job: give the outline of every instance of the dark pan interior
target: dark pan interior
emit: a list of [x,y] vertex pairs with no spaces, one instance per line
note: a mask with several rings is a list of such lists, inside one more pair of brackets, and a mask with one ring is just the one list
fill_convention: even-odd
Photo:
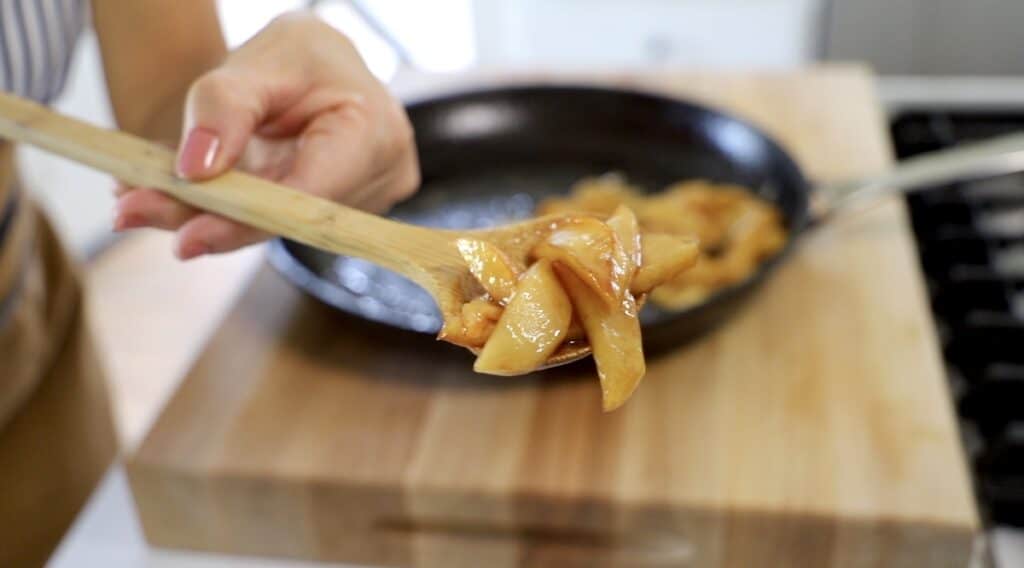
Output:
[[[580,178],[616,171],[652,192],[678,180],[696,178],[743,184],[781,207],[792,234],[798,233],[807,223],[807,185],[798,168],[777,144],[744,122],[704,107],[647,94],[597,88],[540,86],[497,89],[458,94],[412,104],[407,108],[415,130],[424,183],[418,195],[394,208],[391,216],[411,223],[456,229],[488,226],[529,216],[540,198],[565,192]],[[271,247],[271,261],[287,278],[327,304],[360,317],[409,330],[435,334],[442,322],[431,298],[410,281],[361,260],[337,256],[292,242],[277,241]],[[675,346],[703,333],[728,316],[789,250],[785,251],[746,282],[717,294],[704,303],[681,312],[664,312],[648,304],[642,314],[647,347]]]

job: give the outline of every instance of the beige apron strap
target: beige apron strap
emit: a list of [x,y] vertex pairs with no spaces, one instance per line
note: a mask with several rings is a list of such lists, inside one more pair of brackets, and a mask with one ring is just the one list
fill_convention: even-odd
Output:
[[77,309],[72,315],[68,331],[49,369],[45,371],[29,397],[0,430],[0,535],[0,566],[7,568],[41,568],[65,533],[116,455],[117,447],[106,387],[86,329],[83,310]]
[[13,161],[14,163],[14,149],[13,145],[4,141],[0,141],[0,203],[6,202],[10,189],[9,187],[14,175]]
[[42,319],[30,315],[43,313],[46,283],[41,270],[33,268],[29,258],[35,253],[35,217],[22,193],[13,191],[13,167],[12,152],[9,146],[3,145],[0,149],[0,192],[6,196],[0,208],[0,225],[4,230],[0,238],[0,358],[3,362],[3,371],[0,375],[0,431],[19,405],[26,399],[38,380],[43,363],[40,359],[46,331]]
[[6,225],[0,238],[0,329],[4,328],[26,284],[27,270],[30,256],[34,251],[37,229],[37,218],[31,204],[21,191],[12,194],[7,204],[0,212],[0,225]]
[[[17,202],[13,218],[0,245],[0,359],[3,363],[0,379],[0,434],[13,414],[30,395],[46,370],[54,364],[54,359],[68,334],[76,311],[80,309],[81,297],[78,275],[54,232],[23,190],[12,193]],[[10,179],[14,178],[9,162],[1,175]]]
[[31,247],[34,231],[33,215],[27,215],[27,206],[23,192],[15,192],[13,180],[13,151],[9,145],[0,143],[0,326],[3,326],[5,312],[9,311],[14,290],[19,287],[23,278],[24,266]]
[[[16,210],[0,246],[0,298],[12,298],[5,322],[0,320],[0,533],[4,544],[0,546],[0,567],[41,567],[116,454],[116,439],[100,365],[89,339],[78,275],[54,231],[23,190],[18,192]],[[13,172],[10,150],[0,145],[0,195],[11,195]]]

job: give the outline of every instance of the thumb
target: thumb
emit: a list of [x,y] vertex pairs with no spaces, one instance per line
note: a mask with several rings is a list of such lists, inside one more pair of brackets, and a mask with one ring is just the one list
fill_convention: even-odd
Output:
[[263,106],[259,86],[251,85],[240,76],[233,76],[221,70],[216,70],[203,76],[192,85],[186,98],[183,137],[177,154],[176,168],[178,175],[186,179],[199,180],[211,178],[230,169],[242,155],[250,137],[266,112]]

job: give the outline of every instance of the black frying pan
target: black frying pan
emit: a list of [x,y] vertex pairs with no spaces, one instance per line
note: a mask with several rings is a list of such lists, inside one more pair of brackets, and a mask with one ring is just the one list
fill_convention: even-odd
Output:
[[[578,179],[618,170],[632,182],[654,192],[677,180],[698,178],[738,184],[752,189],[781,209],[791,236],[808,226],[808,184],[793,160],[772,139],[743,121],[707,108],[659,96],[598,88],[544,86],[494,89],[436,98],[409,105],[407,110],[415,129],[423,180],[419,194],[393,209],[392,216],[411,223],[456,229],[487,226],[530,216],[537,202],[546,196],[565,193]],[[271,244],[270,262],[295,284],[334,308],[377,322],[419,332],[436,334],[442,322],[431,297],[406,279],[361,260],[337,256],[293,242],[278,240]],[[646,348],[653,349],[678,345],[705,333],[733,313],[791,249],[793,238],[783,251],[744,282],[718,292],[702,303],[679,312],[663,311],[648,303],[641,314]]]
[[[1014,134],[917,157],[872,177],[816,188],[814,216],[809,212],[810,188],[795,163],[774,141],[741,120],[700,106],[648,94],[596,88],[566,87],[518,87],[467,93],[415,103],[407,108],[415,128],[424,183],[419,195],[395,208],[392,216],[412,223],[459,229],[493,225],[529,216],[540,198],[565,192],[579,178],[615,171],[624,172],[632,182],[655,191],[677,180],[698,178],[738,184],[752,189],[781,210],[791,237],[782,251],[740,284],[719,291],[704,302],[682,311],[663,311],[648,303],[641,315],[647,351],[679,345],[706,332],[728,317],[791,251],[795,238],[843,205],[887,194],[938,187],[953,181],[1024,171],[1024,134]],[[291,242],[274,241],[269,258],[287,278],[322,301],[351,314],[394,327],[435,334],[442,322],[430,296],[407,280],[361,260],[339,257]]]

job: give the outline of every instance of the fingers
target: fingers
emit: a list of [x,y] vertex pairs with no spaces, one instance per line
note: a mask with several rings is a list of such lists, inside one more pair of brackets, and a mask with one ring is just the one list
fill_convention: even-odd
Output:
[[203,213],[195,216],[186,222],[178,231],[175,249],[176,256],[183,261],[203,255],[227,252],[259,242],[267,238],[266,234],[258,230],[211,213]]
[[[179,147],[176,164],[177,174],[187,179],[204,180],[216,176],[232,168],[242,157],[254,131],[266,117],[270,98],[265,85],[253,80],[252,74],[240,73],[222,67],[203,76],[193,84],[187,96],[182,141]],[[265,239],[266,235],[260,231],[213,214],[201,213],[184,206],[191,214],[180,209],[174,210],[166,203],[162,202],[159,216],[155,210],[150,211],[155,217],[150,225],[178,231],[174,254],[185,260],[208,254],[230,251]]]
[[197,214],[197,210],[182,203],[156,190],[148,189],[131,189],[123,192],[118,199],[116,206],[114,229],[120,231],[148,226],[168,230],[176,230]]
[[264,90],[260,84],[249,79],[249,75],[220,68],[209,73],[194,82],[187,95],[183,131],[183,138],[179,148],[176,165],[178,174],[186,179],[201,180],[213,177],[231,168],[242,154],[251,135],[266,113]]
[[[207,180],[235,167],[328,199],[380,213],[415,191],[420,178],[412,130],[403,108],[368,70],[350,40],[316,18],[282,18],[228,56],[221,66],[197,79],[187,93],[182,134],[176,161],[177,175],[189,180]],[[181,259],[230,250],[260,241],[267,235],[218,216],[198,211],[151,191],[121,190],[117,227],[151,226],[178,230],[177,253]]]
[[208,254],[226,252],[264,240],[268,236],[260,231],[213,214],[203,213],[155,190],[149,189],[129,189],[118,200],[114,228],[118,231],[144,227],[178,231],[174,252],[182,261]]

